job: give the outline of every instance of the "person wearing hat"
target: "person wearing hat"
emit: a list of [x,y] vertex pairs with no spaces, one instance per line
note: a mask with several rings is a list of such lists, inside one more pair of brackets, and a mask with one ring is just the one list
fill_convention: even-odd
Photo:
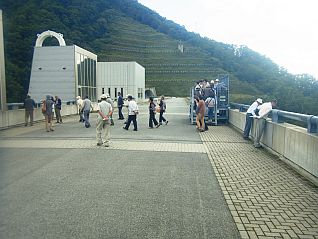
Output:
[[246,121],[243,136],[244,139],[248,140],[249,138],[250,129],[251,129],[253,122],[253,117],[256,116],[256,113],[255,113],[257,109],[262,103],[262,99],[260,98],[259,98],[252,104],[251,104],[247,111],[246,116]]
[[123,129],[128,130],[131,123],[132,122],[133,122],[134,128],[133,130],[136,131],[138,131],[137,126],[137,115],[139,112],[138,106],[137,104],[131,95],[128,95],[127,99],[128,101],[128,119],[126,123],[125,127],[123,127]]
[[[114,105],[113,101],[108,93],[106,95],[107,99],[106,100],[110,105],[111,103],[111,105],[114,110]],[[112,114],[110,118],[111,126],[115,125],[114,124],[114,120],[113,122]]]
[[270,102],[267,102],[258,107],[259,111],[259,115],[257,117],[256,115],[252,117],[256,118],[256,124],[255,131],[254,146],[256,148],[261,148],[260,140],[264,131],[266,125],[266,121],[268,116],[272,109],[273,107],[274,109],[277,105],[277,101],[278,100],[274,99]]
[[97,107],[97,111],[98,115],[96,125],[96,132],[97,146],[102,146],[104,142],[104,147],[109,147],[110,133],[110,118],[112,114],[113,110],[111,104],[107,102],[107,96],[103,93],[100,97],[101,101],[98,103]]

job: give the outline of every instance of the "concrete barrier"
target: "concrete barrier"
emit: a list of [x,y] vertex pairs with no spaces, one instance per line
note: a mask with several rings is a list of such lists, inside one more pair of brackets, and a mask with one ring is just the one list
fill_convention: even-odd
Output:
[[[17,110],[0,111],[1,116],[0,119],[0,129],[3,129],[19,125],[21,125],[25,124],[25,110],[23,109],[15,109]],[[77,106],[75,105],[64,105],[62,108],[61,113],[62,117],[77,114]],[[44,120],[44,117],[41,111],[41,108],[38,108],[34,109],[34,121],[40,121]]]
[[[318,183],[318,135],[307,133],[307,129],[286,123],[274,123],[269,120],[268,119],[264,133],[261,139],[262,144],[280,156],[286,162],[302,173],[305,176],[315,183]],[[229,123],[242,133],[245,125],[245,114],[246,113],[231,109],[229,112]],[[254,127],[252,127],[251,136],[253,139],[254,131]]]

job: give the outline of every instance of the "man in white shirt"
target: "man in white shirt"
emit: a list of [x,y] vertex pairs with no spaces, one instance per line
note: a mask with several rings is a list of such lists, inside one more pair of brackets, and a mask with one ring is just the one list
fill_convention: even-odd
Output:
[[127,98],[128,102],[128,120],[125,127],[123,127],[123,129],[128,130],[131,123],[132,121],[134,126],[134,131],[137,131],[137,115],[139,112],[138,106],[137,104],[131,95],[130,94]]
[[[101,102],[99,102],[97,108],[98,116],[96,124],[96,132],[97,146],[101,146],[104,144],[105,147],[109,147],[110,131],[110,116],[112,115],[113,109],[111,105],[111,104],[106,101],[107,97],[104,93],[100,98],[101,98]],[[104,138],[104,142],[103,141]]]
[[254,145],[255,148],[259,148],[261,147],[260,140],[262,136],[263,132],[265,128],[266,120],[268,116],[269,113],[271,112],[272,108],[275,108],[277,104],[277,99],[276,101],[275,99],[270,102],[267,102],[263,104],[259,107],[259,115],[253,117],[257,119],[256,124],[255,134]]
[[259,98],[248,108],[246,115],[246,121],[243,136],[244,139],[248,140],[249,138],[250,129],[251,129],[253,121],[255,120],[252,118],[256,116],[255,112],[258,107],[262,104],[262,100],[263,99]]
[[76,104],[77,102],[78,112],[80,117],[79,122],[84,122],[83,111],[82,113],[83,105],[83,101],[81,97],[82,96],[77,96],[76,99],[77,99]]

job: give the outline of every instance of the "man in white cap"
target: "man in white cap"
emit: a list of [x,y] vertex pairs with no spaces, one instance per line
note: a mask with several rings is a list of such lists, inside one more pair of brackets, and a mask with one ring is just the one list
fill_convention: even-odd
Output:
[[102,94],[100,98],[101,98],[101,102],[98,103],[97,110],[98,116],[96,124],[96,132],[97,146],[102,146],[104,142],[104,147],[109,147],[110,133],[110,118],[112,114],[113,110],[111,104],[110,104],[106,101],[107,97],[105,94]]
[[253,117],[257,119],[256,122],[255,132],[254,145],[255,148],[261,148],[260,140],[264,131],[266,125],[266,121],[268,116],[272,109],[273,107],[274,109],[277,105],[277,101],[278,100],[274,99],[270,102],[267,102],[263,104],[259,107],[259,115]]
[[257,116],[256,115],[255,110],[262,104],[262,100],[263,99],[259,98],[248,108],[246,115],[246,121],[243,136],[244,139],[248,140],[249,138],[250,129],[251,129],[253,121],[253,117]]

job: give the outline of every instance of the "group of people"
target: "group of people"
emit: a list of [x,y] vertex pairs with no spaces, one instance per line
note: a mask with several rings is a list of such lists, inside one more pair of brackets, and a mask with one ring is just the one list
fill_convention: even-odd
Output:
[[46,99],[42,101],[42,112],[45,118],[45,127],[47,132],[54,131],[52,122],[54,119],[54,113],[56,117],[56,123],[62,123],[62,119],[61,114],[62,103],[61,99],[57,96],[54,97],[49,95],[46,95]]
[[205,117],[206,109],[208,112],[208,121],[212,122],[216,101],[215,100],[215,93],[219,84],[219,80],[217,78],[214,82],[214,80],[211,80],[211,82],[206,81],[208,80],[202,79],[204,80],[197,81],[195,86],[194,89],[194,96],[196,116],[196,121],[197,129],[201,132],[208,130],[208,128],[206,124],[204,119]]
[[[113,116],[114,108],[114,104],[112,100],[108,94],[102,94],[98,103],[96,111],[97,111],[96,132],[97,146],[102,146],[109,147],[110,133],[110,126],[114,125]],[[123,107],[127,107],[128,113],[127,120],[125,121],[123,129],[128,130],[132,122],[133,125],[133,131],[138,131],[137,117],[139,113],[139,108],[137,103],[131,94],[126,96],[126,102],[122,97],[121,93],[118,93],[117,103],[118,113],[118,120],[124,120],[125,118],[123,114]],[[164,122],[167,126],[168,122],[163,115],[166,109],[166,104],[164,100],[164,96],[161,96],[159,103],[157,108],[153,98],[149,98],[149,128],[152,129],[155,127],[158,128]],[[92,103],[87,95],[83,101],[79,95],[77,99],[78,112],[80,117],[79,122],[84,122],[85,127],[90,128],[89,116],[91,109],[93,109]],[[156,118],[156,112],[159,112],[159,124]]]
[[254,147],[257,148],[261,148],[260,140],[264,131],[265,127],[266,120],[271,110],[277,106],[277,101],[278,100],[274,99],[269,102],[263,103],[263,100],[259,97],[256,101],[251,104],[247,111],[246,116],[246,121],[243,136],[244,139],[248,140],[251,128],[255,118],[256,120],[255,130],[254,143]]
[[[45,118],[45,128],[47,132],[54,131],[53,127],[52,126],[52,122],[54,118],[54,113],[56,117],[56,123],[62,123],[61,111],[62,107],[62,103],[61,99],[57,96],[54,97],[46,94],[46,98],[41,102],[42,104],[42,112]],[[25,126],[29,125],[28,124],[29,122],[30,126],[33,126],[33,121],[34,109],[36,106],[36,104],[29,94],[28,94],[24,102],[25,114]]]
[[[155,125],[156,128],[163,124],[161,123],[163,122],[167,125],[169,121],[166,120],[163,115],[165,113],[166,109],[166,103],[164,100],[164,96],[161,96],[159,102],[158,107],[155,103],[153,97],[150,97],[149,100],[149,129],[153,129]],[[158,121],[156,119],[156,115],[157,111],[159,114],[159,124]]]

